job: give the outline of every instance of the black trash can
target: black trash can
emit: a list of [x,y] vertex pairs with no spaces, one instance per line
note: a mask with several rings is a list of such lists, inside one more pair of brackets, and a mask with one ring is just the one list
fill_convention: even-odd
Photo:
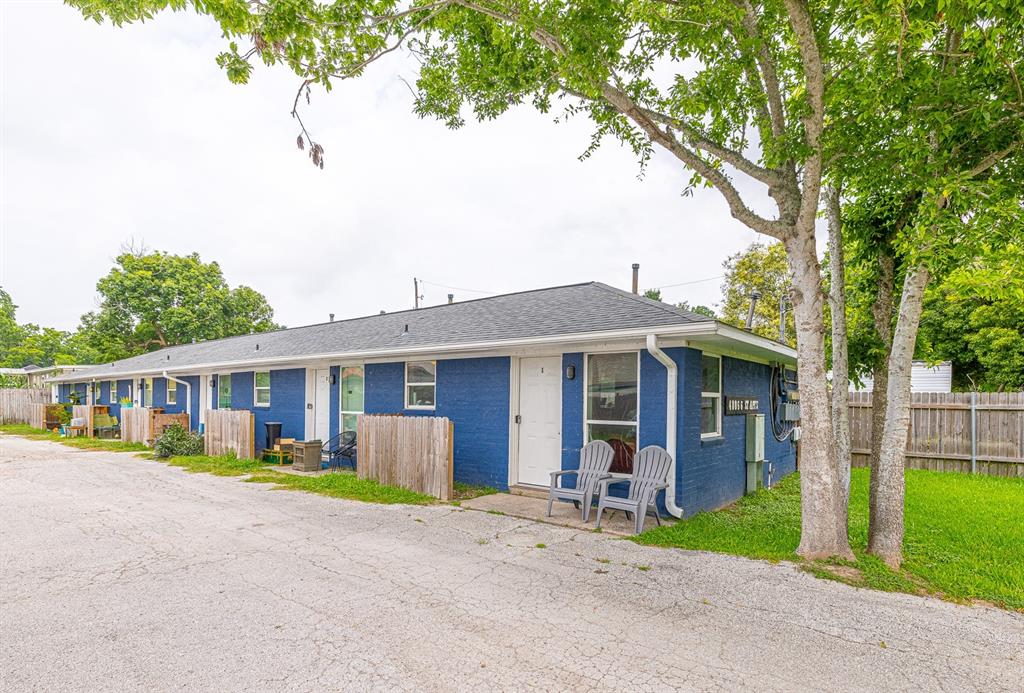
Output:
[[282,427],[282,422],[265,422],[266,436],[266,442],[265,449],[272,450],[274,447],[275,441],[281,437]]

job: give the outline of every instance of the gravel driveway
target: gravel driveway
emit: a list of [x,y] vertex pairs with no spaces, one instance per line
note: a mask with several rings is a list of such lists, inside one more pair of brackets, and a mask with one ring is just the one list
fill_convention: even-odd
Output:
[[1021,690],[1024,679],[1024,616],[988,608],[958,606],[936,600],[859,590],[809,576],[791,567],[709,554],[643,547],[611,537],[450,507],[377,506],[320,497],[184,471],[124,454],[91,452],[6,436],[0,438],[0,678],[1,690],[354,690],[548,689],[707,690],[750,686],[762,690]]

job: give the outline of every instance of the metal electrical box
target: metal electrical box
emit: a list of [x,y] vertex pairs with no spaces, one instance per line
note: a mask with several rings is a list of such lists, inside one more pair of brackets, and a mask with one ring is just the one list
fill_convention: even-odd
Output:
[[745,457],[746,462],[755,462],[764,460],[765,428],[765,416],[762,414],[746,414]]
[[763,476],[765,433],[765,418],[763,414],[747,414],[746,419],[745,452],[746,468],[746,493],[753,493],[763,487]]
[[789,402],[782,403],[782,420],[786,422],[795,422],[800,420],[800,407],[799,403]]

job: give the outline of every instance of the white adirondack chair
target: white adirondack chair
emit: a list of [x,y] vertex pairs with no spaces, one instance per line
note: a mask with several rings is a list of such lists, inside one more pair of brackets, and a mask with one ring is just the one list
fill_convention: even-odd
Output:
[[[566,470],[551,472],[551,480],[547,516],[551,516],[553,503],[555,499],[571,501],[578,507],[582,504],[582,521],[588,522],[595,491],[600,480],[606,478],[614,457],[614,451],[608,443],[599,440],[588,443],[580,452],[580,462],[578,470]],[[559,481],[564,475],[576,474],[575,488],[567,488],[559,485]]]

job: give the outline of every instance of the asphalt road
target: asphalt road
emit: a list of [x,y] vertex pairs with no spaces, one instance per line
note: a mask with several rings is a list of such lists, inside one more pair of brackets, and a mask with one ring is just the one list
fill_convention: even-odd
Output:
[[0,438],[0,690],[434,690],[479,689],[710,690],[744,686],[764,690],[1021,690],[1024,683],[1024,615],[916,597],[859,590],[808,576],[793,567],[702,553],[641,547],[621,539],[451,507],[376,506],[284,491],[233,479],[193,474],[123,454],[88,452],[6,436]]

